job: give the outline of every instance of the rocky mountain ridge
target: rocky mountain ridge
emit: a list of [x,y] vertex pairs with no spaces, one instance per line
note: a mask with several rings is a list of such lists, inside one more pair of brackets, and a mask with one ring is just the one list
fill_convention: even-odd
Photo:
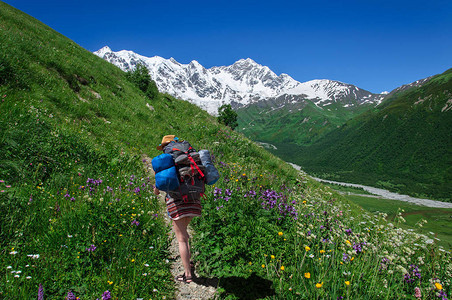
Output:
[[133,52],[125,50],[114,52],[107,46],[93,53],[126,71],[133,70],[136,65],[140,63],[144,64],[150,71],[151,78],[155,81],[160,91],[168,93],[176,97],[192,102],[212,114],[216,113],[220,105],[229,104],[236,108],[262,101],[280,98],[291,99],[292,103],[309,100],[319,107],[323,108],[334,103],[339,103],[344,107],[355,107],[363,104],[378,105],[385,98],[386,94],[374,94],[350,84],[324,79],[320,79],[303,82],[299,82],[286,74],[277,75],[267,67],[259,64],[249,58],[240,60],[229,66],[214,67],[206,69],[198,62],[194,60],[187,64],[181,64],[173,58],[167,59],[158,56],[146,57]]

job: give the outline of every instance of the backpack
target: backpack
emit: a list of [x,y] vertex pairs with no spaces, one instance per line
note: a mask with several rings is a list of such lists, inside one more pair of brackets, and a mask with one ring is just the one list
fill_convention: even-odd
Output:
[[205,189],[206,175],[205,176],[206,169],[203,165],[199,153],[186,141],[173,141],[163,148],[164,153],[172,156],[179,179],[180,184],[178,188],[170,191],[169,192],[170,197],[179,200],[181,199],[185,201],[200,199],[204,194]]

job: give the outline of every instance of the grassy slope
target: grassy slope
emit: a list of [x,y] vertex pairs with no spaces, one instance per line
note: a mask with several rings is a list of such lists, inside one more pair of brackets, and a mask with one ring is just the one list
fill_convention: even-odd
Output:
[[[421,196],[426,196],[449,201],[452,193],[450,184],[451,180],[452,139],[450,129],[452,125],[451,110],[441,112],[450,96],[452,82],[451,77],[452,70],[449,70],[433,79],[422,87],[413,89],[397,94],[377,112],[363,114],[327,135],[312,146],[293,151],[295,154],[278,152],[282,157],[299,164],[309,171],[319,174],[333,174],[338,179],[371,185],[376,185],[405,193]],[[413,104],[421,99],[425,100],[421,103]]]
[[[298,174],[289,166],[243,137],[217,124],[211,116],[193,105],[161,94],[155,99],[148,99],[130,83],[119,69],[95,56],[36,20],[0,2],[0,93],[1,97],[0,174],[1,234],[0,297],[24,299],[37,297],[39,283],[44,286],[45,299],[60,299],[71,290],[83,299],[101,298],[102,292],[109,290],[115,299],[173,297],[173,287],[167,261],[167,233],[156,199],[150,192],[153,182],[147,179],[141,164],[142,154],[156,155],[155,146],[164,134],[173,133],[192,142],[195,147],[211,149],[224,178],[214,187],[209,187],[204,200],[204,216],[193,223],[198,232],[193,243],[201,273],[219,278],[223,293],[230,298],[264,297],[291,298],[354,296],[367,295],[372,299],[384,292],[391,299],[408,293],[394,262],[409,266],[396,259],[388,267],[394,275],[376,274],[383,250],[396,257],[403,255],[393,241],[412,248],[413,254],[407,260],[422,258],[432,266],[423,271],[426,278],[437,277],[448,291],[450,284],[446,274],[447,264],[436,262],[449,258],[435,246],[413,246],[413,240],[422,244],[423,237],[403,231],[393,231],[384,220],[367,214],[322,186]],[[362,252],[343,262],[343,253],[365,240],[369,243]],[[312,260],[306,257],[307,245],[317,257],[323,250],[326,255]],[[426,280],[420,285],[426,294],[432,294],[430,283]],[[387,278],[391,279],[389,288],[378,289]],[[312,275],[311,279],[302,276],[308,270]],[[350,289],[344,284],[344,280],[351,280]],[[346,233],[343,228],[352,228],[353,234]],[[301,216],[299,220],[292,219],[296,212]],[[360,220],[367,220],[365,229]],[[317,289],[315,282],[323,284]]]
[[[46,298],[61,297],[71,290],[78,295],[93,298],[108,289],[121,298],[155,295],[170,296],[173,291],[168,265],[164,263],[166,256],[166,231],[161,218],[152,217],[160,211],[148,189],[152,182],[148,181],[141,165],[142,154],[154,156],[160,153],[154,148],[165,134],[174,133],[183,138],[194,142],[195,147],[211,149],[218,141],[217,133],[223,128],[208,114],[192,104],[161,94],[155,99],[147,99],[126,77],[120,69],[104,61],[40,22],[0,1],[0,93],[1,97],[0,174],[0,195],[2,214],[2,228],[0,248],[2,252],[1,269],[9,272],[0,284],[0,295],[21,298],[36,295],[39,282],[44,285]],[[261,167],[273,173],[297,176],[290,167],[282,167],[275,158],[248,141],[243,141],[241,145],[226,148],[221,154],[233,161],[248,154],[251,159],[265,162]],[[31,263],[30,254],[39,254],[43,259],[34,263],[35,270],[26,270]],[[141,223],[140,229],[149,234],[137,238],[140,232],[130,225],[135,218]],[[134,282],[136,275],[148,273],[153,275],[151,280]],[[104,180],[100,186],[87,183],[90,178]],[[88,249],[92,244],[97,247],[95,256]],[[23,276],[13,277],[18,269]],[[150,244],[157,250],[149,253]],[[156,294],[152,292],[155,287],[160,291]],[[137,213],[134,206],[145,213]],[[140,188],[142,193],[136,193],[135,188]]]

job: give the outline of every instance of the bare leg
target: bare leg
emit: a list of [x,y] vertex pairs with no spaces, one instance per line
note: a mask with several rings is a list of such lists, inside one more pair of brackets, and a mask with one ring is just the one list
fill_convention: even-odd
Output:
[[185,271],[185,276],[191,279],[192,275],[190,264],[191,252],[190,253],[189,236],[187,230],[187,228],[192,218],[193,217],[187,217],[177,220],[173,220],[173,228],[175,232],[179,245],[179,251],[181,258]]

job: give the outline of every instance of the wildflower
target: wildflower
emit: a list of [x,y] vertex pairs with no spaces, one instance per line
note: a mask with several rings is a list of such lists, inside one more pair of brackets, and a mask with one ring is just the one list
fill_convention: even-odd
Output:
[[312,276],[311,275],[309,272],[305,272],[307,273],[304,273],[304,277],[308,279]]
[[420,288],[419,287],[415,287],[415,296],[416,298],[420,298],[422,297]]
[[278,235],[281,236],[283,235],[283,232],[278,232]]
[[320,250],[321,255],[322,254],[325,253],[325,250]]
[[285,267],[283,266],[281,266],[281,270],[284,271]]
[[275,256],[273,255],[271,255],[271,259],[275,259]]
[[66,295],[65,300],[76,300],[76,298],[74,294],[69,290],[67,296]]
[[109,300],[111,299],[111,295],[109,291],[108,290],[106,291],[102,294],[102,300]]
[[265,268],[265,264],[262,264],[262,268]]
[[108,284],[111,285],[114,283],[111,281],[107,281]]
[[309,248],[311,247],[306,246],[305,245],[305,250],[308,251],[312,250]]
[[352,243],[348,240],[344,241],[346,242],[346,244],[350,246],[351,244]]
[[38,300],[44,300],[44,292],[42,284],[39,284],[38,293]]
[[435,285],[436,289],[441,290],[443,289],[442,285],[439,283],[435,283]]
[[350,285],[350,281],[345,281],[345,283],[348,287]]
[[94,252],[97,248],[96,246],[92,244],[89,248],[86,248],[86,251],[90,252]]
[[323,282],[319,283],[317,283],[316,286],[316,288],[321,288],[323,286]]
[[18,253],[17,251],[12,251],[8,254],[14,255]]

